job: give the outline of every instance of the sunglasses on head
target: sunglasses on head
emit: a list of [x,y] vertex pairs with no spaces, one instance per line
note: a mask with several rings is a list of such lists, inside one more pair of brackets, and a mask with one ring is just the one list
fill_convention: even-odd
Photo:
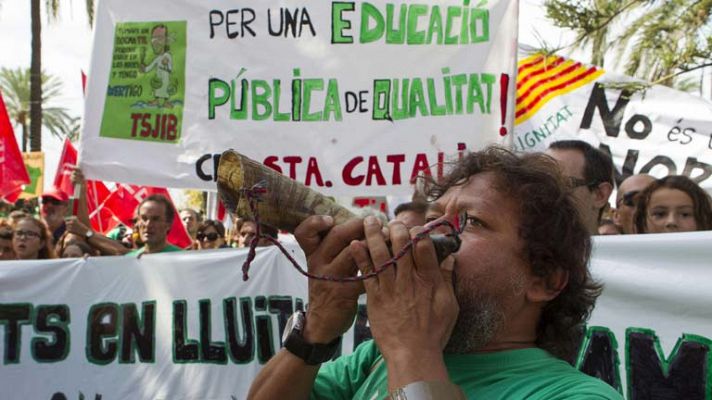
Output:
[[635,205],[635,199],[636,195],[641,191],[632,191],[624,193],[619,203],[621,203],[629,207],[634,207]]
[[197,240],[202,242],[202,241],[206,240],[210,242],[217,240],[220,236],[219,234],[215,232],[205,234],[203,233],[198,233],[196,236]]
[[52,197],[42,197],[42,204],[50,204],[55,206],[63,204],[63,202]]

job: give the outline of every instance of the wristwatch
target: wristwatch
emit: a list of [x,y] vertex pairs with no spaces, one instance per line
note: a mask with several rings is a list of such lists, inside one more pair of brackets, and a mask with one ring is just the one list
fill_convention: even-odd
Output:
[[328,344],[314,343],[309,343],[304,339],[303,335],[306,319],[304,311],[296,311],[288,320],[282,338],[283,345],[286,350],[303,360],[308,365],[317,365],[329,360],[335,355],[341,344],[341,335]]
[[442,399],[455,400],[465,400],[466,398],[460,387],[450,382],[432,381],[416,381],[399,388],[390,393],[388,400],[438,400]]
[[85,233],[85,239],[88,241],[94,234],[94,233],[91,229],[89,230]]

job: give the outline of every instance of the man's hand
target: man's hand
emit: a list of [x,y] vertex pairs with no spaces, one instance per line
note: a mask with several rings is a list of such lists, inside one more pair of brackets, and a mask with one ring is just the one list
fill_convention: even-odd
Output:
[[[427,238],[418,242],[416,246],[399,259],[395,266],[390,266],[376,277],[363,282],[367,293],[367,307],[372,334],[387,363],[389,371],[389,387],[399,387],[417,380],[448,380],[442,357],[442,351],[450,336],[459,311],[452,282],[453,256],[449,257],[439,266],[431,240]],[[418,233],[422,231],[423,227],[416,227],[409,231],[401,222],[393,221],[388,225],[392,252],[383,237],[380,224],[375,218],[366,218],[365,225],[366,243],[355,241],[349,245],[361,273],[367,273],[392,258],[392,254],[396,254]]]
[[80,168],[76,166],[75,166],[73,167],[72,168],[72,172],[70,178],[71,182],[75,185],[79,184],[80,185],[84,185],[85,181],[85,178]]
[[85,237],[90,228],[79,221],[76,216],[72,216],[65,219],[66,226],[66,230],[71,233],[83,237]]
[[[358,218],[333,227],[333,218],[326,216],[313,216],[308,218],[295,229],[295,236],[307,257],[308,271],[313,274],[340,277],[356,276],[358,271],[353,261],[349,246],[350,241],[363,238],[363,222]],[[328,343],[344,333],[351,325],[356,314],[358,297],[364,291],[362,282],[333,282],[309,279],[309,301],[306,319],[306,325],[303,334],[306,340],[311,343]],[[327,232],[326,236],[322,237]]]

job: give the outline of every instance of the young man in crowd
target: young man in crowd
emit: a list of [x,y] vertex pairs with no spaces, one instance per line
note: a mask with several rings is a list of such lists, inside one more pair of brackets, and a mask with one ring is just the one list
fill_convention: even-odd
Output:
[[584,141],[576,140],[565,140],[551,143],[546,153],[557,161],[563,173],[567,177],[577,207],[584,224],[591,235],[598,235],[598,227],[602,215],[608,205],[608,200],[614,188],[613,167],[612,160],[605,154]]
[[427,204],[423,202],[415,201],[403,203],[397,206],[394,212],[395,220],[401,221],[409,229],[415,226],[421,226],[425,225],[425,216],[427,208]]
[[[287,324],[283,341],[285,347],[268,362],[250,387],[249,399],[320,399],[343,398],[376,399],[456,399],[465,397],[475,399],[622,399],[616,389],[573,368],[565,360],[573,359],[585,323],[601,290],[586,268],[591,248],[590,238],[570,198],[570,190],[552,159],[537,153],[517,155],[497,147],[465,156],[443,181],[430,187],[429,194],[436,199],[428,211],[428,219],[452,221],[464,216],[460,250],[439,264],[430,240],[421,240],[394,265],[362,283],[310,280],[308,311],[295,313]],[[385,234],[380,223],[372,217],[335,226],[331,217],[312,216],[303,222],[294,232],[306,255],[310,273],[346,277],[370,271],[386,262],[423,228],[408,229],[398,221],[391,222]],[[348,328],[356,315],[358,296],[367,291],[367,311],[374,340],[363,343],[354,353],[323,365],[337,350],[340,337]]]
[[[254,238],[257,232],[257,226],[255,221],[248,217],[242,219],[239,230],[239,247],[249,247],[253,238]],[[278,230],[272,227],[263,224],[261,227],[261,233],[271,237],[274,239],[278,239]],[[260,247],[273,246],[272,242],[264,238],[259,238],[257,246]]]
[[198,227],[202,221],[198,212],[193,209],[189,208],[185,208],[180,211],[179,216],[188,233],[193,240],[196,240],[196,238]]
[[131,251],[126,255],[134,255],[181,251],[179,247],[172,245],[167,242],[167,237],[176,214],[171,202],[164,196],[156,194],[147,197],[140,203],[137,214],[138,218],[136,226],[137,226],[141,240],[145,244],[141,248]]
[[621,182],[616,197],[616,209],[614,215],[614,222],[620,229],[623,234],[631,234],[635,233],[633,225],[633,217],[636,208],[635,205],[636,195],[641,192],[651,183],[656,179],[648,174],[636,174],[628,177]]

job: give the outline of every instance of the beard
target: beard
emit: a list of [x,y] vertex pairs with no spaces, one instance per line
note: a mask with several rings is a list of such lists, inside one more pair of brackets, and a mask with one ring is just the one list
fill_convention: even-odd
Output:
[[470,294],[464,298],[458,295],[457,297],[460,308],[457,320],[449,340],[443,352],[450,354],[468,354],[476,352],[492,341],[495,335],[504,323],[504,313],[500,304],[491,296],[476,295]]
[[496,334],[500,332],[506,321],[503,302],[508,297],[520,294],[524,287],[523,275],[513,276],[509,286],[498,291],[487,293],[482,290],[483,285],[472,279],[460,281],[453,275],[456,296],[460,309],[453,331],[443,351],[448,354],[469,354],[479,351],[492,341]]

